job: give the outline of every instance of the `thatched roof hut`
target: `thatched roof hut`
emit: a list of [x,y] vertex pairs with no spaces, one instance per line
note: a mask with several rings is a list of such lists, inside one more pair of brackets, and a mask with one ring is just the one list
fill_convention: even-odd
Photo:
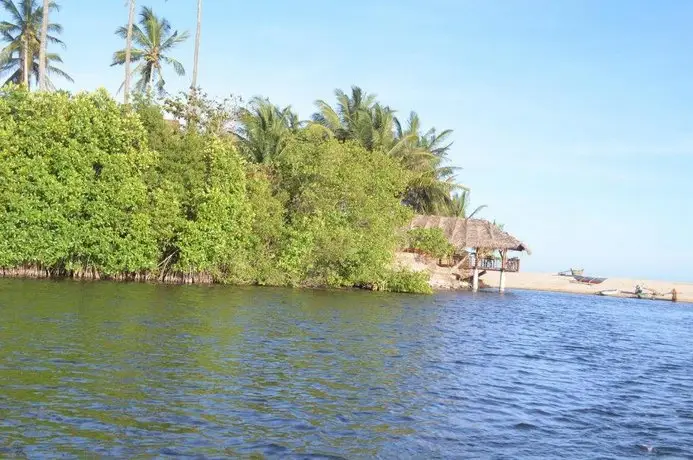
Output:
[[510,250],[531,253],[529,247],[524,243],[508,233],[500,229],[497,225],[482,219],[467,219],[451,217],[417,215],[410,223],[409,229],[422,228],[439,228],[443,230],[450,243],[460,250],[471,248],[489,249],[506,251]]

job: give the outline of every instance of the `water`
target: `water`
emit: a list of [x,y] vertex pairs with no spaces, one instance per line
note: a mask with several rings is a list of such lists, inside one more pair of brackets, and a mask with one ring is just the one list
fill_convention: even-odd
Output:
[[218,458],[243,456],[298,457],[316,456],[406,458],[629,458],[638,457],[693,458],[693,307],[663,303],[530,292],[403,296],[358,292],[303,291],[282,289],[91,284],[0,280],[0,457],[150,457],[183,456]]

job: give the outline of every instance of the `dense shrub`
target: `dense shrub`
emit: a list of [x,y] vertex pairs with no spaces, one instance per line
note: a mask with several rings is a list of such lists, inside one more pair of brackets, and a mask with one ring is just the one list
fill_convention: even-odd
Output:
[[308,129],[289,140],[283,154],[275,160],[276,187],[286,194],[286,216],[288,228],[288,239],[280,261],[285,268],[310,284],[337,286],[350,286],[378,278],[382,270],[390,264],[397,242],[397,231],[411,216],[410,211],[400,203],[398,196],[406,185],[407,175],[395,160],[379,152],[369,152],[355,143],[326,139],[321,130]]
[[[356,286],[382,285],[385,290],[425,292],[422,275],[389,272],[400,229],[411,217],[411,211],[400,202],[409,177],[398,161],[380,151],[368,151],[355,142],[343,142],[327,137],[324,130],[308,127],[287,136],[281,154],[265,165],[250,164],[238,151],[235,138],[222,129],[227,120],[220,106],[214,106],[210,116],[198,117],[193,126],[165,121],[161,107],[143,99],[137,100],[132,109],[121,107],[104,92],[71,96],[65,93],[30,93],[16,88],[0,93],[0,255],[0,270],[31,266],[54,276],[84,276],[182,281],[286,285]],[[195,112],[205,114],[202,106]]]
[[56,273],[70,273],[97,270],[104,274],[128,273],[153,270],[157,263],[156,234],[152,229],[145,175],[156,162],[156,156],[147,148],[146,133],[136,115],[122,112],[119,106],[104,92],[72,96],[62,93],[34,93],[7,90],[0,99],[0,267],[41,267]]

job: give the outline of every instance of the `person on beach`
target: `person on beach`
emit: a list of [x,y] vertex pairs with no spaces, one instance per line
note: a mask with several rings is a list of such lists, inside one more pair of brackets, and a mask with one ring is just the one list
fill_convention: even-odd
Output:
[[673,288],[671,292],[673,302],[677,302],[677,292],[675,288]]

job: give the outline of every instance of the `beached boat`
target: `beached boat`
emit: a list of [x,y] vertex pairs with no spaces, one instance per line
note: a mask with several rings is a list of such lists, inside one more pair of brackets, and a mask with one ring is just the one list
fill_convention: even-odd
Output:
[[577,282],[585,284],[600,284],[606,280],[606,278],[591,277],[587,276],[577,275],[573,275],[573,277]]
[[577,275],[583,275],[584,271],[584,269],[575,269],[571,268],[571,269],[563,271],[558,273],[559,276],[567,276],[569,277]]
[[597,295],[614,297],[628,299],[658,300],[667,301],[676,301],[676,299],[672,292],[666,293],[658,293],[651,290],[645,289],[638,293],[634,292],[617,290],[618,289],[610,289],[597,292]]

